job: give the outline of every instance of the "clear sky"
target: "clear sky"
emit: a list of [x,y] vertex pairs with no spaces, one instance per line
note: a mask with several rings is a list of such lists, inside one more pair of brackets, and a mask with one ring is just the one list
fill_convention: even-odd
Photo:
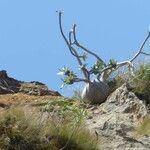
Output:
[[64,26],[66,34],[70,29],[72,24],[75,23],[78,25],[77,31],[79,40],[90,49],[97,53],[103,59],[107,61],[112,58],[120,61],[125,60],[132,56],[136,52],[147,33],[148,27],[150,24],[150,0],[77,0],[0,0],[0,69],[7,70],[10,76],[20,80],[29,81],[37,80],[46,83],[50,89],[57,90],[63,94],[69,95],[73,88],[71,87],[61,90],[60,89],[61,82],[60,77],[56,75],[58,69],[68,64],[68,66],[75,68],[77,64],[69,52],[60,34],[58,26],[58,18],[56,10],[63,10],[65,13],[63,19]]

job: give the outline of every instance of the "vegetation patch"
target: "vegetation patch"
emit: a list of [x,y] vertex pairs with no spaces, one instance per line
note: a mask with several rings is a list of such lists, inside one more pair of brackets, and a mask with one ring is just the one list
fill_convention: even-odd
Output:
[[136,131],[137,135],[142,136],[146,135],[150,136],[150,115],[149,115],[146,117],[145,118],[141,124],[137,127]]
[[141,65],[139,69],[136,71],[135,76],[132,82],[133,86],[133,92],[141,99],[147,100],[145,101],[148,103],[150,103],[150,62],[149,64],[143,65]]
[[74,101],[68,101],[65,99],[61,99],[56,101],[51,101],[46,105],[41,107],[40,111],[30,108],[29,110],[24,107],[20,107],[14,108],[1,112],[0,117],[0,149],[15,150],[61,150],[59,149],[66,150],[95,150],[97,145],[96,137],[90,133],[90,132],[85,126],[84,122],[84,118],[86,114],[85,110],[78,108],[74,103]]

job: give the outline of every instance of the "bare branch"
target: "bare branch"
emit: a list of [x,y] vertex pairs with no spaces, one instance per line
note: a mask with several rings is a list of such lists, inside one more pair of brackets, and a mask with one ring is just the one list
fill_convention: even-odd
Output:
[[69,34],[69,44],[72,45],[73,44],[72,39],[72,31],[70,31]]
[[[81,59],[80,61],[81,56],[79,56],[76,50],[76,49],[71,46],[72,45],[71,36],[71,31],[69,34],[69,42],[65,35],[63,31],[62,22],[62,13],[63,12],[59,11],[59,23],[60,31],[62,35],[62,36],[64,39],[72,55],[75,56],[80,66],[82,66],[83,65]],[[83,73],[85,78],[88,80],[89,80],[89,73],[87,69],[83,68],[82,69]]]
[[110,75],[111,74],[115,71],[119,69],[120,67],[127,66],[129,67],[129,71],[131,74],[131,75],[135,74],[133,72],[134,68],[133,63],[129,61],[122,61],[124,62],[117,63],[117,64],[116,68],[111,67],[113,66],[108,66],[106,67],[102,70],[101,71],[99,75],[98,74],[97,79],[103,81],[107,80],[107,79]]
[[143,48],[150,37],[150,31],[147,36],[143,42],[139,50],[136,54],[130,61],[131,62],[132,62],[141,54],[148,55],[146,53],[142,52]]
[[141,54],[142,54],[150,56],[150,54],[145,52],[141,52]]
[[[90,75],[89,71],[85,68],[81,68],[81,70],[85,72],[86,76],[87,79],[90,80]],[[72,33],[74,32],[70,31],[69,34],[69,44],[72,45],[73,44],[72,39]],[[72,47],[73,48],[75,53],[78,55],[76,50]],[[78,64],[81,66],[83,66],[83,64],[80,64],[83,62],[80,60],[82,62]],[[84,56],[78,56],[78,58],[82,58]]]
[[74,44],[82,49],[88,53],[94,56],[95,58],[96,56],[96,59],[104,64],[105,67],[106,65],[104,62],[98,55],[91,51],[86,48],[80,44],[79,43],[76,37],[76,24],[74,24],[73,27],[73,32],[74,40]]
[[84,65],[82,61],[83,56],[78,54],[76,47],[79,48],[84,51],[88,53],[96,58],[98,62],[102,63],[104,67],[105,68],[101,70],[98,75],[97,78],[99,81],[102,80],[105,82],[110,75],[115,71],[121,67],[126,66],[130,67],[129,68],[129,71],[132,75],[133,73],[134,67],[132,62],[141,54],[145,55],[150,56],[150,54],[142,51],[146,43],[150,37],[150,31],[148,34],[142,44],[140,48],[136,54],[135,53],[134,57],[129,60],[122,62],[115,63],[115,66],[110,64],[107,65],[98,55],[91,51],[86,48],[79,43],[76,36],[76,24],[74,24],[72,29],[69,33],[69,39],[66,37],[63,31],[62,22],[62,13],[63,12],[59,11],[59,23],[60,31],[72,55],[75,56],[78,62],[81,67],[82,72],[83,72],[85,79],[77,78],[76,78],[74,82],[79,82],[81,81],[86,82],[90,82],[90,75],[94,73],[92,69],[90,70],[89,71],[86,67],[82,67]]
[[131,73],[131,75],[135,74],[132,72],[134,71],[134,67],[132,62],[141,54],[145,55],[150,56],[150,54],[145,52],[142,52],[144,47],[146,43],[150,37],[150,32],[149,32],[142,44],[139,51],[137,52],[133,58],[128,61],[126,61],[118,63],[117,64],[116,68],[114,68],[111,66],[107,66],[102,70],[101,71],[97,77],[98,80],[106,80],[107,77],[115,71],[121,67],[126,66],[126,64],[129,68],[129,72]]
[[70,51],[73,56],[77,57],[79,56],[75,55],[74,50],[73,52],[72,48],[69,43],[63,31],[62,24],[62,12],[61,11],[57,12],[59,13],[59,25],[60,31],[62,35],[62,36],[64,39],[66,43],[69,48]]

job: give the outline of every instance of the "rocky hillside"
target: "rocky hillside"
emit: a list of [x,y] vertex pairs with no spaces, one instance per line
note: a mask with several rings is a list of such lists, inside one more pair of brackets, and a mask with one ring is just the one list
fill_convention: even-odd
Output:
[[5,94],[20,93],[24,93],[30,95],[36,95],[40,96],[49,95],[56,96],[60,96],[60,94],[58,92],[50,90],[48,88],[46,85],[40,82],[35,81],[29,82],[27,82],[19,81],[10,77],[8,77],[7,72],[5,70],[1,70],[3,71],[0,71],[0,94]]
[[141,137],[136,136],[136,129],[142,122],[145,117],[149,115],[149,111],[148,108],[143,101],[136,97],[134,93],[130,91],[130,88],[125,84],[119,88],[109,96],[105,103],[102,104],[98,106],[93,107],[87,121],[87,124],[91,131],[96,133],[100,143],[99,147],[106,150],[138,150],[138,149],[142,150],[146,150],[150,149],[150,135],[145,135]]
[[[110,95],[105,102],[100,105],[94,105],[86,104],[82,102],[75,100],[71,101],[70,98],[67,104],[57,91],[53,91],[48,89],[46,85],[42,83],[33,81],[34,82],[24,82],[8,77],[6,71],[0,71],[0,113],[5,112],[7,113],[9,109],[19,107],[29,113],[33,114],[40,115],[36,118],[42,117],[42,124],[46,120],[51,117],[54,122],[55,118],[58,122],[58,125],[55,121],[55,126],[62,128],[64,122],[68,123],[69,119],[67,118],[71,117],[70,112],[77,113],[81,118],[80,110],[83,109],[86,111],[86,116],[84,122],[84,127],[90,131],[93,136],[93,140],[97,143],[97,147],[88,149],[89,146],[80,148],[82,150],[139,150],[150,150],[150,128],[149,131],[140,136],[137,135],[137,129],[141,124],[146,117],[150,115],[149,107],[145,104],[144,100],[140,100],[130,89],[129,85],[124,84]],[[43,135],[42,140],[46,143],[50,144],[52,139],[47,136]],[[67,116],[65,121],[61,122],[63,118],[59,119],[58,115],[63,115],[64,118],[64,112],[69,112],[69,116]],[[41,113],[40,109],[36,109],[44,107],[49,110]],[[1,141],[6,139],[0,139],[0,146],[2,145]],[[69,140],[71,140],[70,133],[69,135]],[[25,146],[24,150],[29,149]],[[0,127],[0,129],[0,135],[2,132]],[[76,134],[80,132],[80,131],[74,133]],[[80,140],[84,139],[82,136]],[[68,149],[64,147],[64,150]],[[77,139],[78,143],[80,141]],[[150,125],[150,122],[147,124]],[[16,124],[15,127],[16,130]]]

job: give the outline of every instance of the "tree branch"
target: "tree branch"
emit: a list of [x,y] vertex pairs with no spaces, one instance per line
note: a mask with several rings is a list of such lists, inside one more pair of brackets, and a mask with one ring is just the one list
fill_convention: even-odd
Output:
[[69,44],[72,45],[73,45],[74,42],[72,42],[72,31],[70,31],[69,34]]
[[63,31],[62,24],[62,12],[61,11],[57,12],[59,13],[59,26],[61,34],[64,39],[66,43],[69,48],[70,51],[73,56],[77,57],[79,56],[75,55],[72,49],[72,48],[69,43]]
[[150,54],[145,52],[141,52],[141,54],[142,54],[150,56]]
[[[72,55],[75,56],[80,66],[82,66],[83,65],[81,59],[80,61],[81,56],[79,56],[76,50],[76,49],[71,46],[72,42],[71,41],[71,33],[69,33],[69,42],[67,39],[63,31],[62,22],[62,12],[61,11],[57,12],[59,13],[59,26],[61,34],[65,41]],[[88,71],[84,68],[82,68],[82,69],[85,79],[89,80],[89,75]]]
[[[90,82],[90,74],[88,70],[86,69],[88,68],[81,68],[81,70],[85,72],[86,76],[86,80],[87,78]],[[72,42],[72,33],[74,32],[70,31],[69,34],[69,44],[71,45],[75,42]],[[83,66],[82,61],[80,59],[81,63],[78,64],[81,66]],[[82,58],[84,56],[78,56],[78,58]],[[76,50],[74,48],[75,53],[78,55]],[[72,48],[73,48],[73,47],[72,46]]]
[[105,62],[96,54],[93,52],[89,50],[80,44],[79,43],[76,37],[76,24],[74,24],[73,27],[73,32],[74,40],[74,44],[82,49],[88,53],[94,56],[95,58],[96,56],[96,59],[104,64],[104,66],[106,66]]
[[149,32],[142,44],[139,50],[131,60],[130,58],[130,62],[132,62],[141,54],[148,55],[146,53],[142,52],[143,48],[150,37],[150,32]]
[[106,81],[107,79],[110,75],[111,74],[115,71],[119,69],[119,68],[127,65],[129,67],[129,71],[133,76],[134,72],[133,74],[134,67],[132,62],[128,61],[122,61],[124,62],[117,63],[117,64],[116,68],[111,67],[113,66],[108,66],[106,67],[102,70],[101,71],[99,75],[97,77],[98,80],[102,81]]
[[128,61],[126,61],[118,63],[117,64],[116,68],[112,69],[114,68],[111,66],[107,66],[102,70],[101,71],[97,77],[98,80],[102,80],[105,81],[108,76],[113,72],[120,68],[121,67],[125,66],[126,64],[129,68],[129,73],[130,71],[131,75],[135,74],[132,72],[134,71],[134,67],[132,62],[141,54],[145,55],[150,56],[150,54],[145,52],[142,52],[143,49],[146,43],[150,37],[150,32],[149,32],[142,44],[138,52],[137,52],[133,58]]

